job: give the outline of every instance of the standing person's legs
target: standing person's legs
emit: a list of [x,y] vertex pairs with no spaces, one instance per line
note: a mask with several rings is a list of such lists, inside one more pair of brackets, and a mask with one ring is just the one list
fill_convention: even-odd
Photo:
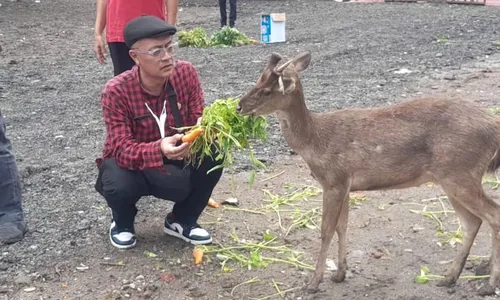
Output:
[[234,27],[235,25],[236,20],[237,16],[237,0],[229,0],[230,4],[230,13],[229,17],[230,21],[229,23],[230,27]]
[[3,116],[0,111],[0,244],[7,243],[14,243],[22,239],[27,229],[24,219],[24,214],[22,206],[22,202],[20,180],[15,158],[12,152],[12,146],[10,141],[6,136],[6,127]]
[[227,25],[227,17],[226,4],[226,0],[219,0],[220,16],[220,21],[221,27],[223,27]]
[[110,55],[113,63],[114,73],[115,76],[120,74],[125,71],[129,70],[136,64],[132,59],[129,54],[129,49],[125,43],[117,42],[112,42],[107,44],[110,51]]

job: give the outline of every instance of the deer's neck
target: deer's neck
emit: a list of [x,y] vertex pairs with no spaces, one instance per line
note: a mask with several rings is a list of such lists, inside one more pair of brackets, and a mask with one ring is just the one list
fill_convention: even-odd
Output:
[[284,109],[277,112],[277,116],[281,126],[282,133],[288,144],[294,151],[300,154],[314,142],[315,131],[312,116],[305,103],[304,96],[300,88],[298,88],[291,96],[290,104]]

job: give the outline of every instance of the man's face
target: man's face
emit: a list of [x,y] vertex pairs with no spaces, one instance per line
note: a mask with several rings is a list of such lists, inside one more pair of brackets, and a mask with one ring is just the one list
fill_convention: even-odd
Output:
[[173,71],[174,60],[173,55],[175,46],[172,42],[172,36],[153,38],[142,39],[131,46],[130,55],[135,62],[144,72],[153,77],[160,77],[165,78],[171,75]]

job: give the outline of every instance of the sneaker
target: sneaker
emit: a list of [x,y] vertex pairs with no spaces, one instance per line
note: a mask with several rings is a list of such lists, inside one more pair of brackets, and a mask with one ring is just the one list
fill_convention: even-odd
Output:
[[111,224],[109,232],[110,241],[112,245],[120,249],[126,249],[134,247],[136,244],[136,238],[133,228],[132,230],[126,229],[119,229],[114,220]]
[[197,224],[189,226],[176,221],[172,213],[169,213],[165,219],[164,226],[164,232],[169,235],[180,238],[185,241],[189,243],[197,245],[208,244],[212,242],[212,238],[208,232]]
[[28,230],[26,225],[24,221],[18,221],[20,222],[12,223],[5,223],[0,225],[0,245],[5,244],[12,244],[22,240],[27,232]]

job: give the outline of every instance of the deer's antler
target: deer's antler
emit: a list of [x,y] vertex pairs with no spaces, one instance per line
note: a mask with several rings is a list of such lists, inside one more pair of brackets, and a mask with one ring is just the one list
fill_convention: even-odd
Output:
[[279,67],[275,69],[276,72],[281,75],[281,74],[286,67],[290,64],[292,63],[293,59],[292,59],[288,61]]

